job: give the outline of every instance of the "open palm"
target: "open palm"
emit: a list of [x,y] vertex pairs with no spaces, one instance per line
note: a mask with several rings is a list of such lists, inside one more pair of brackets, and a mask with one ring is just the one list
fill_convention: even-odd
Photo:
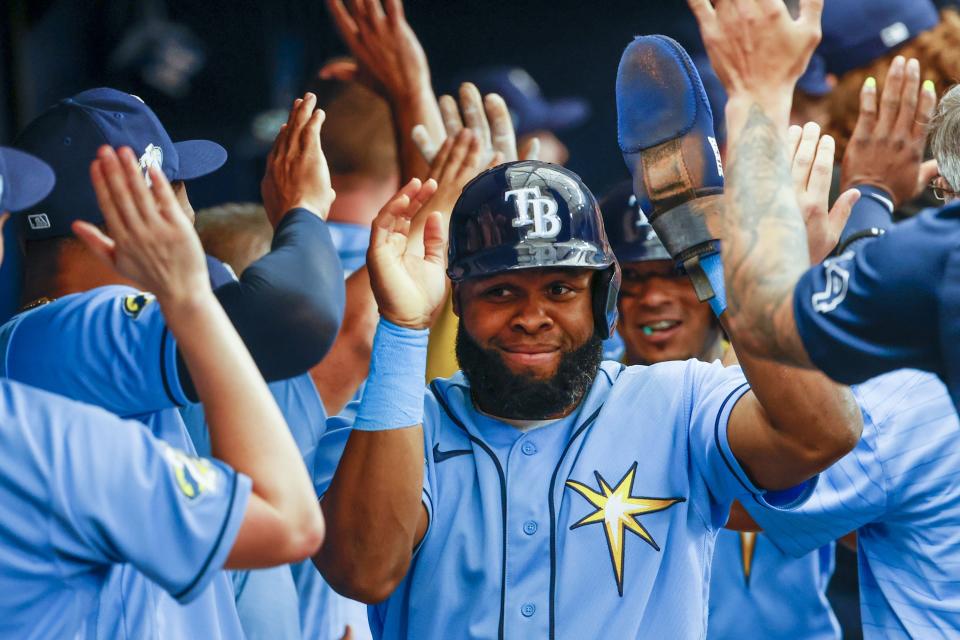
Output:
[[370,245],[367,254],[367,265],[374,294],[382,317],[399,326],[420,329],[429,327],[436,310],[444,303],[446,291],[446,232],[440,212],[428,215],[421,240],[410,236],[411,220],[436,189],[436,182],[430,180],[421,184],[420,180],[414,178],[380,211],[372,226]]

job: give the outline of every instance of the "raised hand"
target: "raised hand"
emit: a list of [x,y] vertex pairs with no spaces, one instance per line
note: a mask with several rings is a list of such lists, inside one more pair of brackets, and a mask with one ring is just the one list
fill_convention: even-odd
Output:
[[371,285],[382,317],[399,326],[418,329],[429,327],[433,316],[445,300],[447,282],[446,273],[446,229],[439,212],[430,212],[424,220],[422,241],[411,237],[411,220],[437,188],[433,179],[422,183],[415,177],[394,198],[385,205],[373,222],[366,263],[370,276]]
[[781,108],[783,118],[787,117],[795,83],[808,65],[811,56],[821,37],[820,21],[824,0],[799,0],[799,17],[792,18],[783,0],[725,0],[714,7],[711,0],[687,0],[698,22],[711,63],[731,99],[747,95]]
[[[522,155],[518,153],[516,137],[508,107],[500,95],[492,93],[482,97],[475,84],[464,82],[459,88],[459,105],[451,95],[440,96],[438,103],[447,140],[453,138],[464,128],[469,128],[478,139],[486,165],[524,159],[536,159],[539,152],[539,141],[533,137],[523,150]],[[417,125],[412,132],[413,140],[428,163],[433,163],[443,142],[432,139],[423,125]]]
[[323,111],[315,108],[317,99],[314,94],[308,93],[295,101],[287,122],[281,127],[267,160],[266,172],[261,184],[261,193],[268,218],[275,229],[289,211],[296,208],[304,208],[325,220],[336,194],[331,186],[328,166],[320,145],[320,132],[325,116]]
[[868,78],[862,88],[860,96],[860,113],[853,133],[844,153],[841,172],[841,185],[844,189],[858,185],[871,185],[882,189],[891,195],[895,206],[914,198],[937,173],[936,161],[923,162],[927,126],[936,106],[936,92],[932,82],[924,83],[922,88],[919,62],[915,59],[906,60],[898,55],[890,65],[878,105],[878,90],[875,78]]
[[353,65],[343,61],[337,61],[321,70],[321,77],[336,77],[340,79],[354,79],[366,83],[371,88],[388,97],[398,97],[430,81],[430,74],[426,56],[416,35],[406,20],[402,0],[354,0],[349,11],[342,0],[328,0],[327,5],[339,32],[357,62]]
[[75,221],[72,226],[74,232],[96,256],[144,290],[153,293],[163,305],[194,299],[195,295],[211,293],[205,258],[199,239],[162,171],[152,166],[148,170],[152,185],[148,187],[133,150],[125,146],[117,152],[104,145],[91,165],[91,179],[107,229],[107,236],[96,226],[84,221]]
[[835,151],[835,140],[829,135],[820,136],[820,126],[810,121],[803,127],[791,126],[788,135],[788,150],[792,150],[792,163],[791,170],[794,188],[806,227],[810,260],[811,264],[819,263],[830,253],[837,244],[855,203],[861,194],[855,189],[850,189],[841,194],[831,209],[829,205],[830,188],[832,183]]

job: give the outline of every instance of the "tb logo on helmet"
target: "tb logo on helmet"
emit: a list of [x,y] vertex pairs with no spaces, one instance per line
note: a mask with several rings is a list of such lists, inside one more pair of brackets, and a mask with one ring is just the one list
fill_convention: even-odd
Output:
[[505,192],[504,200],[508,201],[511,196],[515,196],[518,215],[512,222],[512,227],[527,227],[532,225],[532,230],[528,230],[525,239],[552,239],[557,237],[561,230],[562,224],[560,219],[557,215],[558,204],[551,198],[542,197],[539,187],[528,187]]

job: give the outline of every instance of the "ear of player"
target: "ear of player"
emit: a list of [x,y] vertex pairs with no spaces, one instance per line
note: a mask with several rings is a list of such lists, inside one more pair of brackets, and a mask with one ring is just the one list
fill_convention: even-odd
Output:
[[722,312],[722,267],[719,260],[719,243],[707,228],[706,216],[719,207],[723,190],[723,176],[720,154],[713,128],[713,117],[705,91],[695,66],[681,46],[670,38],[657,35],[637,37],[625,50],[620,62],[616,84],[618,120],[618,142],[625,161],[633,177],[633,185],[638,204],[673,258],[682,264],[691,278],[700,301],[710,300],[715,311]]

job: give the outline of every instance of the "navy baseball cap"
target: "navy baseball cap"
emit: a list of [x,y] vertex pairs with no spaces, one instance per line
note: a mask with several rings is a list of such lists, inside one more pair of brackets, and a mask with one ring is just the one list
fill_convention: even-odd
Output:
[[75,220],[83,220],[97,224],[103,222],[89,175],[89,167],[101,145],[116,147],[129,146],[138,156],[144,173],[150,165],[159,167],[170,181],[194,179],[210,173],[223,165],[227,158],[227,151],[214,141],[192,140],[174,143],[152,110],[138,97],[112,88],[95,88],[58,102],[32,121],[15,141],[17,147],[38,157],[50,165],[57,174],[57,184],[48,197],[28,209],[20,221],[20,230],[28,240],[71,235],[70,225]]
[[[824,5],[822,20],[823,37],[815,55],[822,59],[821,77],[828,73],[841,75],[849,71],[866,65],[908,42],[923,32],[935,28],[939,22],[939,13],[932,0],[871,0],[868,4],[861,0],[831,0]],[[809,72],[812,78],[817,78],[817,69]]]
[[520,68],[504,67],[486,67],[464,75],[462,80],[473,82],[482,94],[496,93],[503,97],[512,115],[517,136],[522,136],[538,130],[560,131],[574,127],[586,121],[590,114],[589,104],[584,99],[572,97],[548,100],[542,94],[539,86],[526,70]]
[[0,147],[0,211],[18,211],[31,207],[49,194],[55,183],[54,171],[44,162],[26,153],[7,147]]

